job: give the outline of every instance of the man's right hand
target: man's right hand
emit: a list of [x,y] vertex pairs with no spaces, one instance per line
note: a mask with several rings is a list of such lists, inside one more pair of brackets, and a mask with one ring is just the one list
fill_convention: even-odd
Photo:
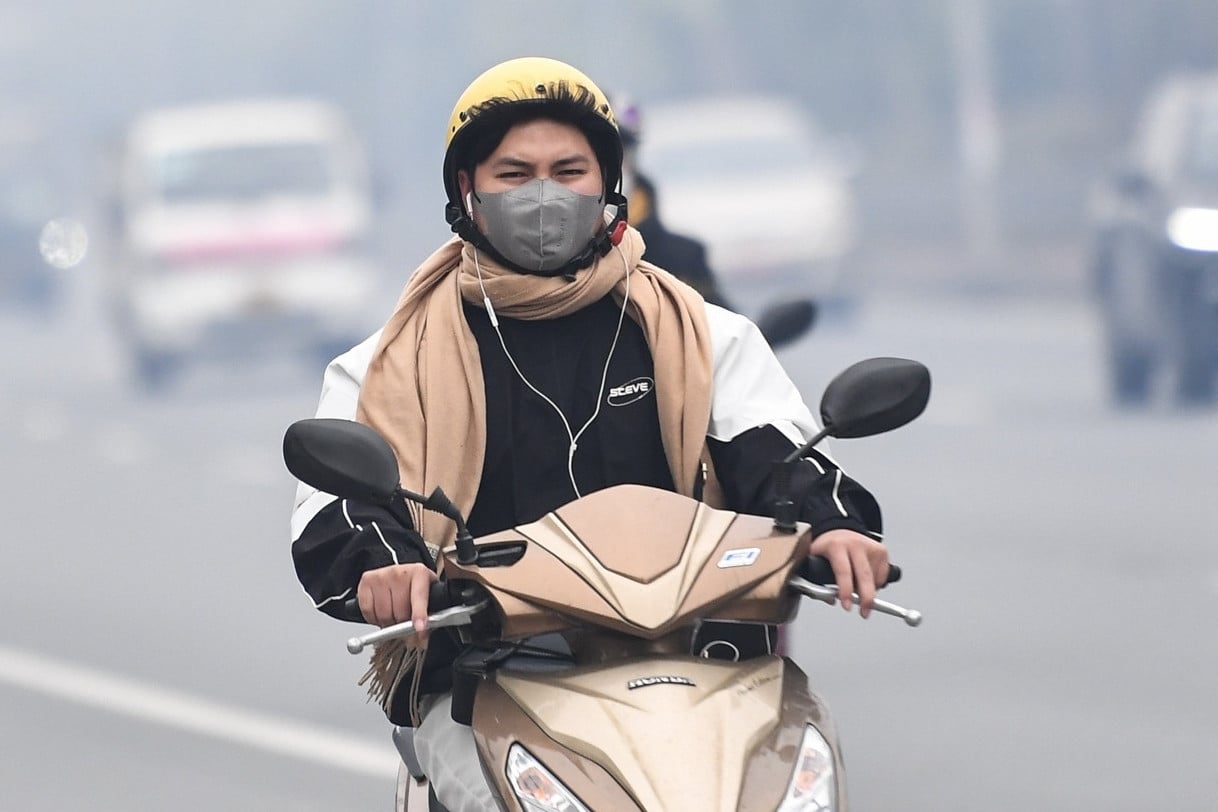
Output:
[[438,575],[423,563],[411,563],[384,567],[364,572],[359,583],[357,593],[359,607],[366,621],[380,627],[384,627],[409,620],[413,622],[419,644],[426,642],[429,592],[431,584],[438,580]]

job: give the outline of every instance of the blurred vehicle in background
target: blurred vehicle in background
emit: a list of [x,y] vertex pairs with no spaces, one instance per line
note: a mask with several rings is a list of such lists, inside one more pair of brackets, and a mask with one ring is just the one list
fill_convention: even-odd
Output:
[[786,98],[721,96],[650,105],[639,157],[660,190],[658,200],[661,217],[673,230],[694,235],[707,244],[710,263],[735,298],[752,298],[755,293],[773,300],[775,291],[827,303],[842,293],[839,282],[844,260],[857,241],[857,212],[852,180],[858,169],[858,157],[841,142],[822,134],[798,104]]
[[0,126],[0,307],[6,310],[29,312],[44,316],[52,314],[62,302],[64,291],[62,275],[43,259],[39,247],[39,238],[43,226],[60,213],[55,207],[61,202],[51,157],[43,151],[45,134],[15,111],[5,109],[1,114],[5,120]]
[[316,100],[275,99],[243,101],[155,110],[133,121],[124,140],[117,170],[114,227],[117,231],[111,278],[116,319],[140,382],[152,387],[163,383],[188,360],[206,357],[263,357],[290,351],[329,358],[367,336],[377,273],[369,254],[372,206],[365,155],[347,120],[335,106]]
[[1177,75],[1164,82],[1148,99],[1126,161],[1096,191],[1091,203],[1094,227],[1091,262],[1098,305],[1103,318],[1112,398],[1121,405],[1143,405],[1151,403],[1158,383],[1163,380],[1177,404],[1212,402],[1218,373],[1218,75]]

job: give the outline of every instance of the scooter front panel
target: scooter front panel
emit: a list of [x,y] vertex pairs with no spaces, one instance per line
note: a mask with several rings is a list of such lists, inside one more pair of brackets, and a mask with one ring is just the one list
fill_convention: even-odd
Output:
[[[770,740],[781,719],[784,661],[773,656],[735,663],[685,656],[640,658],[609,666],[571,669],[557,674],[537,675],[500,671],[495,678],[502,692],[516,704],[549,739],[582,759],[598,764],[645,809],[735,812],[739,807],[746,765],[757,748]],[[475,706],[475,729],[482,697],[480,693]]]
[[475,739],[484,773],[504,808],[512,812],[523,812],[510,787],[506,768],[509,749],[514,742],[522,745],[551,772],[589,809],[598,812],[609,809],[613,812],[646,812],[615,778],[598,764],[560,745],[538,726],[510,696],[492,680],[488,679],[479,686],[472,722]]
[[[482,583],[496,600],[503,639],[556,630],[555,623],[564,615],[572,625],[585,623],[653,640],[702,617],[778,624],[791,618],[796,603],[785,588],[792,565],[807,553],[809,533],[786,534],[775,531],[771,520],[712,508],[675,493],[634,485],[620,485],[586,496],[531,523],[517,527],[510,534],[526,545],[519,559],[507,566],[460,565],[450,550],[444,566],[451,578],[466,578]],[[502,533],[489,541],[501,544],[508,536]]]

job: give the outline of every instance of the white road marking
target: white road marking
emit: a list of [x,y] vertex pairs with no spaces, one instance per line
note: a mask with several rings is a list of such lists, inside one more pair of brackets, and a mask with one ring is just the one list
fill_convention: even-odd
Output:
[[377,743],[331,729],[289,719],[254,712],[95,669],[0,645],[0,681],[34,692],[143,720],[330,767],[380,778],[392,778],[397,772],[399,760],[386,732],[385,743]]

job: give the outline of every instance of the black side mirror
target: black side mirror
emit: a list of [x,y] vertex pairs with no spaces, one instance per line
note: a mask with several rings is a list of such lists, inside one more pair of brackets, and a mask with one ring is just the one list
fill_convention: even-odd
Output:
[[823,427],[813,438],[775,465],[775,486],[779,496],[775,506],[775,527],[784,532],[795,532],[796,508],[790,494],[790,465],[803,457],[826,437],[853,438],[875,435],[895,429],[911,421],[924,411],[930,392],[930,372],[919,362],[899,358],[877,357],[857,362],[836,375],[826,388],[821,400],[820,409]]
[[817,313],[815,302],[809,299],[800,299],[769,306],[764,309],[756,320],[756,324],[772,348],[776,349],[801,337],[811,328],[815,321]]
[[821,401],[820,410],[825,432],[834,438],[854,438],[875,435],[903,426],[922,413],[929,399],[931,381],[928,369],[919,362],[897,358],[877,357],[858,362],[840,373],[828,384]]
[[323,492],[337,496],[387,505],[399,497],[418,503],[425,509],[439,513],[451,519],[457,526],[456,546],[458,563],[469,564],[477,560],[475,544],[460,510],[438,486],[428,496],[401,488],[397,457],[389,443],[371,427],[349,420],[322,418],[311,418],[294,422],[285,432],[283,450],[285,463],[290,472],[299,479]]
[[321,491],[343,498],[351,498],[387,505],[399,491],[399,473],[397,459],[390,445],[382,436],[369,426],[349,420],[322,418],[311,418],[295,422],[284,432],[283,453],[286,466],[295,477]]

